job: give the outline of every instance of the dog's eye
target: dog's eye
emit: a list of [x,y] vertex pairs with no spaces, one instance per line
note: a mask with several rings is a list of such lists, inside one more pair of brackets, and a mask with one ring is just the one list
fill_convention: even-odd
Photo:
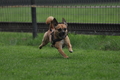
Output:
[[65,31],[68,29],[64,28],[64,32]]
[[58,31],[62,31],[61,27],[59,30],[58,28]]

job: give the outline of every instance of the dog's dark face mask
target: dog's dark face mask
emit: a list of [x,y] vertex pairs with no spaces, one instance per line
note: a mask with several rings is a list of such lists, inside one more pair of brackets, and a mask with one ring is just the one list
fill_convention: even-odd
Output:
[[67,33],[67,28],[60,28],[58,29],[59,35],[59,37],[64,38],[66,37]]

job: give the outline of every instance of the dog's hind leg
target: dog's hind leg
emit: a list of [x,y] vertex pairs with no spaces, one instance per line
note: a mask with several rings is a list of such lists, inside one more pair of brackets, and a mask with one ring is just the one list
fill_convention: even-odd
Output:
[[43,37],[41,45],[39,46],[39,50],[40,49],[44,46],[49,43],[49,37],[47,37],[47,32],[46,32]]
[[43,49],[41,48],[46,45],[46,43],[47,45],[49,41],[47,42],[48,41],[43,41],[39,47],[39,49]]

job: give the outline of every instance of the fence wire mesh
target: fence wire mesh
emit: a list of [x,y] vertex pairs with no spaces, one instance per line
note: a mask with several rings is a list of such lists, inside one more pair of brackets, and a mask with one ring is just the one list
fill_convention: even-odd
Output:
[[67,21],[67,22],[76,23],[120,23],[120,18],[119,20],[120,14],[120,1],[118,0],[84,0],[36,0],[36,4],[35,5],[31,5],[31,0],[1,0],[0,3],[0,22],[31,22],[31,7],[36,7],[37,13],[37,22],[45,22],[46,18],[49,16],[53,16],[57,18],[60,23],[62,18],[64,17]]

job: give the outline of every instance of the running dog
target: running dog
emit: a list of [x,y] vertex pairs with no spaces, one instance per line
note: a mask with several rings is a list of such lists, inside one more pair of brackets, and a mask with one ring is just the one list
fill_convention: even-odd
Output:
[[68,34],[68,32],[67,28],[68,24],[67,24],[65,19],[63,17],[62,19],[62,23],[58,23],[58,21],[52,16],[48,17],[46,20],[46,24],[49,25],[49,30],[46,32],[45,33],[43,37],[41,45],[39,46],[39,50],[40,49],[48,43],[51,42],[52,43],[52,47],[55,47],[64,58],[69,58],[64,52],[62,49],[64,45],[67,45],[69,52],[73,53],[71,52],[73,52],[71,42],[70,44],[70,40],[67,34]]

